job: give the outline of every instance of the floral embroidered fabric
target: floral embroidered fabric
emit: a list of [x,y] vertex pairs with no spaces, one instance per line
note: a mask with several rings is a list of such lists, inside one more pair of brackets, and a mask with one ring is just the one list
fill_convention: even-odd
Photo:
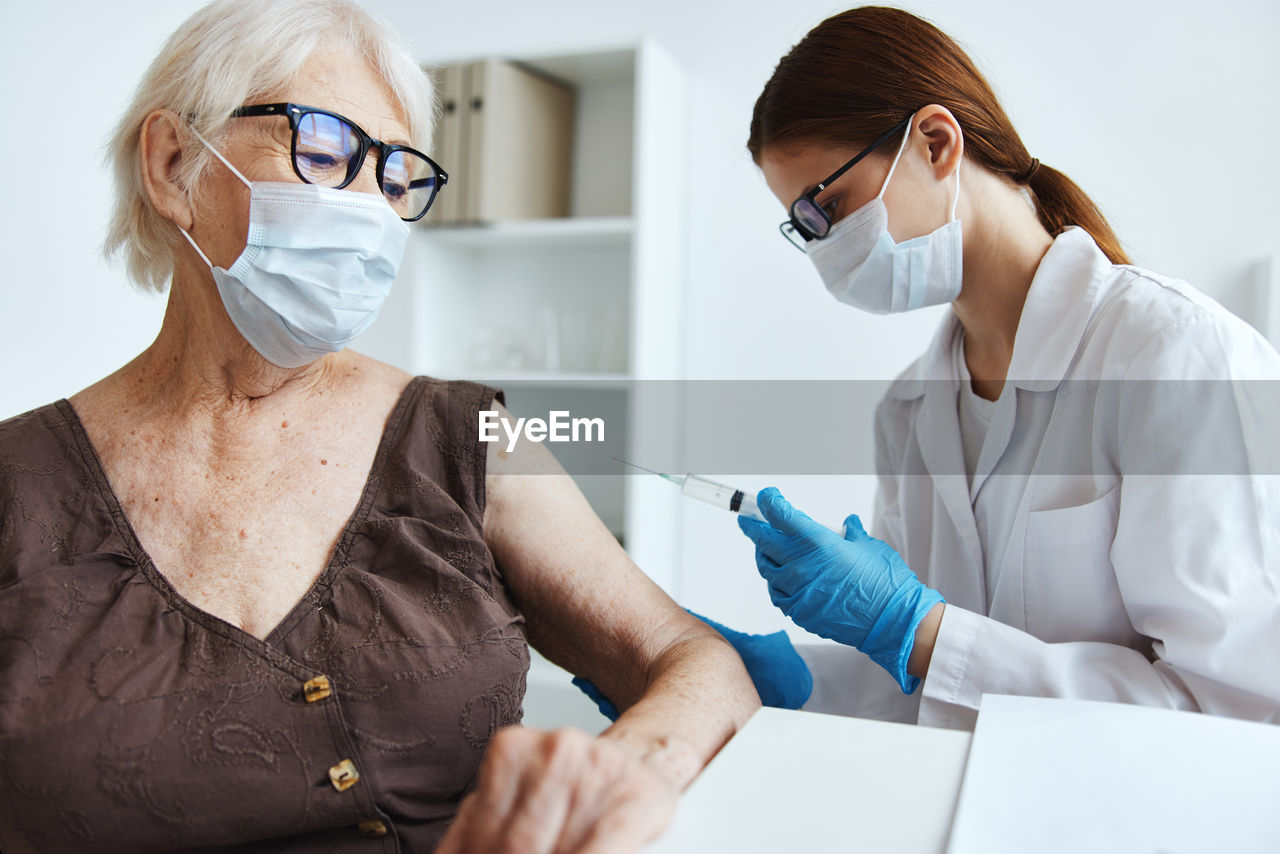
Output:
[[490,407],[494,389],[418,377],[407,386],[387,422],[363,495],[323,572],[282,623],[263,641],[187,603],[160,575],[132,532],[73,408],[64,400],[0,423],[0,850],[10,854],[33,852],[428,852],[436,845],[473,780],[482,754],[496,728],[519,721],[529,659],[523,624],[481,535],[486,457],[476,434],[477,410]]

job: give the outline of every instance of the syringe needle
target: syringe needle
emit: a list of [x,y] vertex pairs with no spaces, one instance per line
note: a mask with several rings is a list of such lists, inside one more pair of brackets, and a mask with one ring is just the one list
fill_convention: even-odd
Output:
[[639,469],[648,473],[657,475],[661,475],[661,473],[628,461],[615,456],[612,459],[634,468]]
[[624,464],[680,485],[685,478],[663,473],[653,470],[614,456],[613,459]]

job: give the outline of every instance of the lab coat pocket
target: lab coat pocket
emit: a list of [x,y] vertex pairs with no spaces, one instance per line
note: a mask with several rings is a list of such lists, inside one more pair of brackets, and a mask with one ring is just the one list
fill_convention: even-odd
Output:
[[1082,641],[1125,642],[1134,636],[1111,562],[1110,549],[1115,535],[1121,490],[1117,486],[1101,497],[1082,505],[1028,512],[1024,551],[1023,586],[1027,631],[1047,642]]

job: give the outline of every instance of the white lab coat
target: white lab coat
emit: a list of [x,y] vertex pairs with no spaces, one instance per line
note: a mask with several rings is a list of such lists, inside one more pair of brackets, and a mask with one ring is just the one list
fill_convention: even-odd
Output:
[[959,321],[948,313],[927,352],[894,382],[876,412],[878,491],[873,534],[891,544],[923,581],[948,601],[924,685],[909,697],[873,662],[849,646],[802,646],[816,684],[806,710],[971,729],[983,692],[1117,701],[1280,722],[1280,438],[1280,356],[1257,332],[1184,283],[1109,261],[1084,230],[1072,228],[1057,237],[1035,274],[1019,324],[1009,371],[970,486],[964,467],[956,404]]

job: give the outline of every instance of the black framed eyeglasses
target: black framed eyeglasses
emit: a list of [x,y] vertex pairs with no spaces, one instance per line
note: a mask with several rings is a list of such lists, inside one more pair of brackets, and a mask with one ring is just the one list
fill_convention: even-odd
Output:
[[273,103],[240,107],[232,112],[231,118],[282,115],[288,119],[292,133],[291,156],[294,171],[303,182],[338,189],[346,187],[359,173],[370,149],[376,147],[379,151],[375,172],[378,185],[394,211],[405,221],[417,221],[425,215],[448,179],[447,173],[427,155],[408,146],[389,144],[371,137],[353,121],[328,110],[288,103]]
[[803,252],[808,241],[825,238],[829,233],[832,225],[831,214],[815,201],[816,196],[863,159],[900,133],[911,120],[909,115],[878,138],[825,179],[793,202],[789,210],[789,219],[780,224],[779,229],[787,240]]

